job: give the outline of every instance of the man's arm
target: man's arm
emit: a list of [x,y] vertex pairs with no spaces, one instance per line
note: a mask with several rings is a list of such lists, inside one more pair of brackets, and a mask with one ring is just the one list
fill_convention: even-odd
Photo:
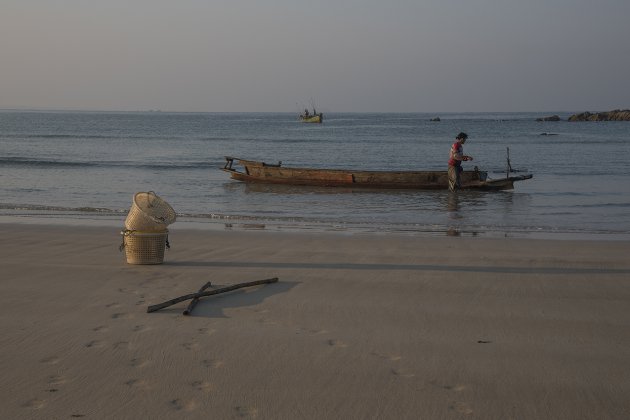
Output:
[[462,152],[462,148],[453,148],[452,151],[452,155],[453,159],[460,161],[464,161],[473,160],[472,156],[464,155]]

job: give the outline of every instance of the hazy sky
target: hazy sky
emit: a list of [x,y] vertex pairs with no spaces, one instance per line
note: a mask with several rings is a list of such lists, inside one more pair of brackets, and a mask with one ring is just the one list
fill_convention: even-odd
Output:
[[0,108],[50,108],[61,109],[199,111],[217,112],[250,111],[296,112],[312,100],[324,112],[372,111],[379,112],[517,111],[599,111],[630,107],[630,0],[314,0],[310,2],[289,0],[0,0]]

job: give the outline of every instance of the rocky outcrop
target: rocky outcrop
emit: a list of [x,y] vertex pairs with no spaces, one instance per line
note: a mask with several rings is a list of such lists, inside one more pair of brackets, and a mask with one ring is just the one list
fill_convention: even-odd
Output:
[[573,122],[578,121],[630,121],[630,108],[625,110],[616,110],[605,112],[592,113],[588,112],[584,112],[579,114],[575,114],[571,116],[568,120]]
[[558,115],[554,115],[552,116],[537,118],[536,121],[559,121],[561,120],[559,116]]

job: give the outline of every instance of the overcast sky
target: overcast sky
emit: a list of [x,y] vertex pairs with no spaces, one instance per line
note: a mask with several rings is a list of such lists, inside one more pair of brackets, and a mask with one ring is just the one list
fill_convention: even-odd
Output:
[[312,101],[324,112],[599,111],[630,107],[630,0],[314,0],[309,2],[291,0],[0,0],[0,108],[196,111],[207,112],[294,112]]

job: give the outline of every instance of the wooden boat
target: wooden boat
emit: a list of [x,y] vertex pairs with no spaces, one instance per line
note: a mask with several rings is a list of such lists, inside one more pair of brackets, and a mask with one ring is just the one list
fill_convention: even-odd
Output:
[[305,109],[305,111],[299,115],[299,119],[301,122],[310,123],[322,123],[323,119],[323,113],[317,113],[314,107],[313,109],[313,114],[309,113],[307,109]]
[[310,114],[308,116],[303,114],[301,114],[299,118],[301,122],[310,123],[322,123],[323,118],[323,114],[319,113],[321,114],[314,115]]
[[[283,167],[281,162],[274,164],[225,156],[226,163],[222,170],[231,174],[231,178],[242,182],[295,185],[358,188],[399,189],[408,189],[431,190],[448,189],[448,178],[447,171],[375,171],[332,169],[300,168]],[[501,190],[512,189],[514,182],[532,178],[532,174],[516,176],[508,176],[498,179],[488,179],[487,172],[478,170],[475,166],[474,171],[463,171],[461,175],[462,189],[492,190]],[[233,166],[235,162],[243,167],[242,171],[237,170]]]

